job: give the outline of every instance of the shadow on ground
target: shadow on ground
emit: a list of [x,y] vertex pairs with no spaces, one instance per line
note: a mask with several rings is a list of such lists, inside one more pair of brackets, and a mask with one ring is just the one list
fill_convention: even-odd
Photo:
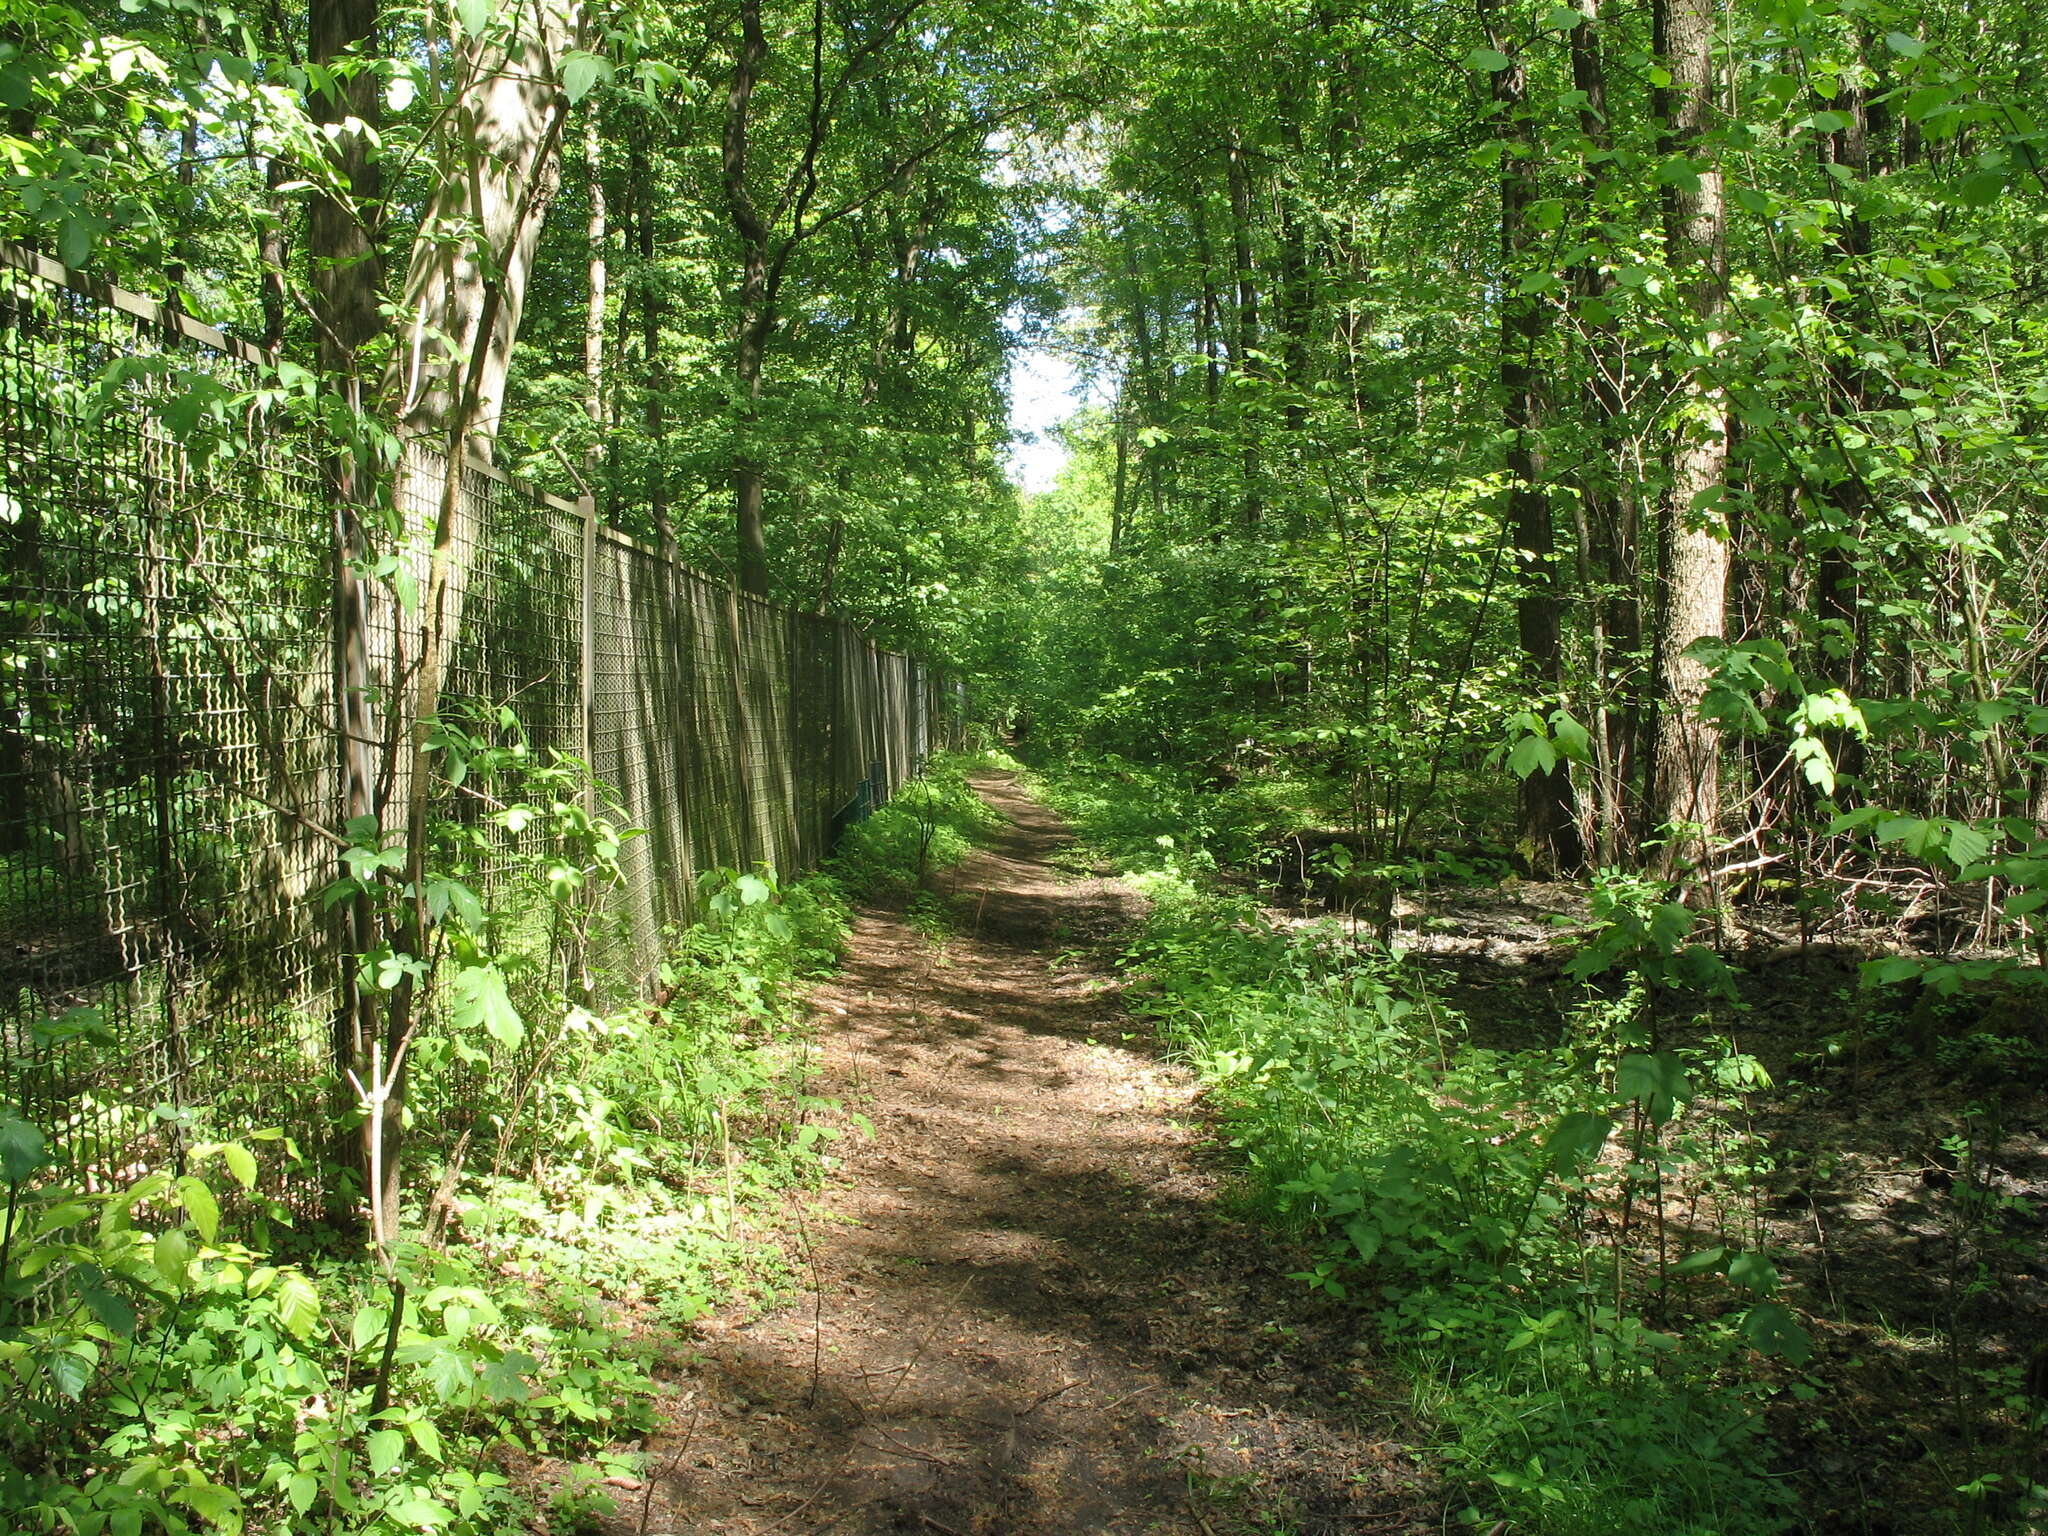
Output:
[[1103,877],[1061,878],[1048,860],[1069,840],[1054,818],[1003,777],[976,781],[1006,824],[946,881],[957,931],[927,940],[892,912],[861,917],[845,972],[818,994],[826,1087],[875,1122],[823,1203],[793,1222],[793,1247],[814,1288],[785,1310],[738,1326],[704,1324],[672,1386],[668,1428],[650,1445],[653,1478],[612,1523],[616,1532],[1074,1533],[1371,1533],[1437,1529],[1442,1497],[1423,1484],[1401,1434],[1405,1403],[1383,1400],[1352,1323],[1286,1276],[1302,1258],[1235,1219],[1203,1150],[1190,1081],[1156,1056],[1122,1009],[1108,952],[1136,915],[1134,896]]

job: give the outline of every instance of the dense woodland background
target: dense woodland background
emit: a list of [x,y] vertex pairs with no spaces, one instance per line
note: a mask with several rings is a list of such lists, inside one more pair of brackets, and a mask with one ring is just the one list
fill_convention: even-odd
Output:
[[[1855,1115],[1872,1038],[1917,1074],[1890,1087],[1951,1117],[1929,1186],[1956,1190],[1937,1389],[1902,1371],[1873,1393],[1893,1407],[1932,1391],[1953,1413],[1816,1520],[1834,1530],[2040,1530],[2039,1234],[2014,1140],[2040,1131],[2048,878],[2048,151],[2038,18],[2024,5],[1785,0],[1331,5],[1264,0],[717,0],[697,6],[313,0],[310,12],[156,0],[97,6],[0,6],[0,236],[167,301],[284,359],[247,391],[178,377],[162,422],[202,456],[276,422],[315,436],[331,515],[345,823],[325,835],[373,858],[336,899],[355,955],[391,957],[394,981],[350,981],[361,1121],[380,1310],[357,1315],[355,1351],[404,1332],[403,1227],[428,1207],[395,1173],[405,1086],[394,1065],[429,1015],[445,913],[426,910],[443,609],[464,580],[456,507],[421,490],[418,453],[475,454],[565,492],[587,487],[608,523],[753,595],[831,615],[964,681],[989,732],[1041,767],[1105,847],[1147,845],[1349,913],[1351,938],[1445,920],[1430,892],[1531,888],[1578,945],[1555,1031],[1603,1098],[1506,1088],[1556,1120],[1521,1223],[1486,1262],[1563,1270],[1562,1249],[1510,1260],[1546,1180],[1628,1138],[1616,1252],[1655,1185],[1655,1258],[1616,1259],[1605,1322],[1587,1301],[1579,1370],[1618,1393],[1628,1302],[1680,1334],[1666,1279],[1708,1273],[1753,1296],[1686,1393],[1748,1348],[1796,1375],[1815,1343],[1778,1302],[1761,1172],[1697,1154],[1709,1206],[1751,1221],[1690,1272],[1666,1245],[1667,1126],[1707,1080],[1706,1040],[1730,1104],[1761,1090],[1730,1019],[1804,997],[1782,1048]],[[1769,1530],[1792,1516],[1744,1451],[1728,1507],[1601,1504],[1570,1526],[1529,1458],[1473,1451],[1473,1485],[1545,1529]],[[1064,352],[1087,381],[1056,485],[1026,496],[1008,480],[1010,371],[1026,348]],[[1303,1274],[1336,1292],[1390,1240],[1315,1176],[1329,1150],[1302,1140],[1271,1181],[1288,1222],[1350,1233],[1341,1265]],[[1281,974],[1206,955],[1269,918],[1165,897],[1143,961],[1162,977]],[[1435,1035],[1441,1082],[1400,1113],[1474,1157],[1534,1123],[1456,1118],[1511,1073],[1490,1054],[1460,1067]],[[27,689],[48,630],[17,589],[47,529],[0,502],[9,597],[0,662]],[[1169,979],[1159,1012],[1233,1105],[1228,1051]],[[1773,959],[1831,954],[1840,973],[1732,981],[1721,960],[1745,944]],[[677,1165],[705,1178],[721,1087],[705,1078]],[[780,919],[709,965],[728,981],[797,932]],[[138,1326],[99,1278],[79,1282],[103,1342]],[[732,870],[726,908],[781,911],[780,889]],[[13,1130],[9,1214],[42,1165]],[[0,728],[16,763],[45,751],[20,708]],[[388,1349],[367,1411],[393,1435]],[[1291,948],[1288,974],[1320,997],[1322,959]],[[303,1466],[264,1485],[305,1515]],[[387,629],[413,669],[373,676]],[[1656,1480],[1662,1464],[1620,1459],[1600,1476]],[[1555,1208],[1585,1221],[1591,1172]],[[1649,1442],[1719,1435],[1673,1418]],[[1338,1052],[1327,1113],[1361,1059]]]
[[[858,615],[886,638],[974,672],[992,710],[1021,709],[1037,734],[1222,774],[1300,776],[1388,854],[1455,798],[1520,779],[1518,811],[1483,828],[1539,870],[1653,860],[1806,882],[1871,841],[1950,876],[2027,842],[2043,796],[2035,464],[2039,154],[2023,14],[1867,7],[1377,10],[1285,6],[770,8],[350,14],[310,39],[286,16],[139,11],[128,34],[59,8],[20,33],[6,77],[20,162],[11,232],[304,357],[325,328],[407,431],[446,430],[480,309],[497,331],[467,430],[510,465],[560,480],[555,451],[591,456],[610,518],[756,590]],[[1016,346],[1056,341],[1084,356],[1110,402],[1070,426],[1076,459],[1059,491],[1021,507],[1001,476],[1006,368]],[[310,149],[342,105],[315,87],[335,63],[378,146],[354,205],[371,257],[335,267]],[[360,334],[340,335],[309,299],[347,273]],[[2002,899],[2032,878],[2008,859],[1989,894]]]

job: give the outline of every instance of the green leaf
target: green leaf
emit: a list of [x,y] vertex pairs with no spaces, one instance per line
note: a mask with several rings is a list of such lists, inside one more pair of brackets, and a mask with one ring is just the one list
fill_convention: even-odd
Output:
[[424,1418],[413,1418],[406,1422],[405,1428],[421,1453],[436,1463],[444,1462],[447,1456],[441,1435],[432,1421]]
[[1592,740],[1590,732],[1562,708],[1553,712],[1550,719],[1551,737],[1560,755],[1571,761],[1585,763],[1591,759]]
[[217,1149],[223,1163],[245,1191],[253,1189],[257,1175],[257,1165],[253,1153],[237,1143],[223,1144]]
[[1556,1167],[1571,1167],[1595,1157],[1614,1129],[1614,1122],[1607,1117],[1580,1111],[1573,1111],[1563,1116],[1552,1129],[1546,1143]]
[[[97,1350],[86,1341],[75,1341],[54,1349],[45,1357],[44,1367],[53,1385],[62,1396],[74,1400],[81,1397],[97,1365]],[[91,1350],[90,1354],[80,1353],[80,1344]]]
[[1958,197],[1965,206],[1976,208],[1986,207],[1998,200],[2006,188],[2006,177],[2001,171],[1978,171],[1964,178],[1958,188]]
[[372,1432],[366,1437],[365,1448],[371,1472],[374,1476],[383,1477],[398,1464],[404,1453],[405,1437],[399,1430],[381,1429]]
[[0,1174],[10,1183],[22,1183],[51,1162],[44,1137],[38,1129],[9,1108],[0,1108]]
[[195,1177],[188,1175],[177,1178],[175,1186],[181,1203],[205,1243],[212,1244],[216,1237],[219,1224],[219,1211],[216,1199],[207,1185]]
[[187,1287],[189,1267],[193,1257],[193,1248],[189,1239],[182,1230],[172,1229],[156,1236],[152,1248],[152,1262],[155,1270],[170,1290],[181,1292]]
[[1861,968],[1861,974],[1865,985],[1883,986],[1920,978],[1926,970],[1926,962],[1915,956],[1892,956],[1879,961],[1865,962]]
[[479,36],[489,27],[494,11],[492,0],[455,0],[456,19],[463,32],[472,37]]
[[1659,1125],[1667,1122],[1679,1104],[1689,1102],[1694,1094],[1682,1060],[1672,1052],[1646,1053],[1637,1052],[1624,1055],[1618,1065],[1616,1075],[1616,1091],[1624,1099],[1642,1102],[1651,1120]]
[[1919,39],[1900,32],[1894,31],[1886,34],[1885,41],[1888,49],[1904,58],[1918,58],[1925,54],[1926,44]]
[[304,1339],[310,1336],[320,1321],[321,1310],[319,1293],[311,1280],[301,1272],[290,1270],[283,1272],[278,1283],[274,1304],[280,1323],[295,1337]]
[[1369,1263],[1375,1258],[1381,1247],[1383,1236],[1379,1228],[1362,1219],[1354,1218],[1343,1228],[1361,1263]]
[[1777,1303],[1763,1302],[1751,1308],[1744,1318],[1741,1327],[1742,1334],[1753,1347],[1763,1354],[1780,1358],[1795,1366],[1804,1365],[1811,1357],[1811,1337],[1798,1323],[1789,1310]]
[[60,227],[57,243],[57,259],[65,266],[76,269],[85,266],[91,256],[93,244],[93,229],[87,219],[69,218]]
[[1506,54],[1490,48],[1475,48],[1466,56],[1465,63],[1466,67],[1475,71],[1489,74],[1504,71],[1512,66],[1513,60]]
[[567,56],[562,69],[563,91],[572,104],[580,102],[597,84],[611,80],[613,67],[608,60],[587,52],[572,52]]
[[366,1305],[356,1311],[351,1321],[350,1336],[352,1350],[360,1352],[382,1335],[386,1327],[389,1315],[387,1309],[374,1305]]
[[1558,760],[1558,754],[1550,741],[1541,735],[1531,734],[1521,738],[1510,751],[1507,760],[1508,767],[1518,778],[1525,779],[1538,772],[1547,773],[1554,769]]
[[1672,1274],[1676,1276],[1690,1276],[1719,1270],[1728,1257],[1728,1250],[1724,1247],[1716,1246],[1693,1253],[1673,1267]]
[[508,1350],[498,1359],[490,1363],[482,1374],[482,1388],[494,1400],[504,1402],[524,1402],[531,1396],[532,1390],[524,1375],[538,1367],[538,1360],[518,1350]]
[[468,1030],[480,1027],[494,1040],[508,1049],[516,1048],[523,1040],[525,1032],[523,1019],[509,997],[506,978],[495,964],[486,963],[462,968],[457,974],[452,988],[451,1019],[458,1029]]
[[1673,186],[1689,193],[1699,193],[1702,185],[1700,168],[1684,156],[1672,156],[1658,168],[1655,178],[1659,184]]
[[74,1281],[74,1288],[80,1300],[94,1316],[112,1333],[123,1338],[134,1335],[139,1320],[135,1308],[126,1298],[97,1286]]
[[1968,824],[1949,821],[1945,852],[1960,870],[1982,860],[1992,847],[1991,838]]
[[202,1518],[225,1532],[239,1532],[242,1528],[242,1504],[238,1495],[228,1488],[217,1484],[202,1482],[176,1489],[169,1497],[185,1504]]
[[1779,1274],[1772,1262],[1763,1254],[1754,1252],[1741,1252],[1730,1260],[1727,1273],[1731,1282],[1764,1295],[1773,1293],[1779,1285]]
[[1835,816],[1827,826],[1827,836],[1838,836],[1884,818],[1887,813],[1879,806],[1862,806]]

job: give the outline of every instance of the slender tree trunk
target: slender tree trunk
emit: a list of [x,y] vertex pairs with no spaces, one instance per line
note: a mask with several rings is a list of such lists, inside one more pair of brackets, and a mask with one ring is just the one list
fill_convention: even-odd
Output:
[[1654,0],[1654,49],[1672,81],[1656,93],[1666,155],[1686,157],[1698,179],[1678,179],[1665,188],[1665,237],[1669,263],[1680,284],[1694,326],[1679,367],[1680,425],[1670,451],[1669,483],[1658,504],[1659,582],[1655,641],[1656,723],[1647,812],[1650,827],[1667,829],[1658,864],[1668,874],[1689,849],[1707,859],[1721,814],[1720,728],[1699,715],[1710,668],[1686,653],[1697,640],[1724,637],[1729,560],[1724,509],[1731,417],[1714,373],[1716,353],[1724,339],[1726,209],[1724,180],[1716,150],[1703,141],[1715,89],[1714,47],[1716,9],[1710,0]]
[[[308,107],[316,123],[336,128],[328,141],[337,192],[316,194],[309,208],[307,241],[319,381],[341,410],[327,419],[342,422],[321,454],[322,486],[329,514],[341,814],[345,822],[378,822],[382,815],[376,761],[380,735],[369,656],[368,594],[359,573],[373,557],[368,529],[379,522],[378,453],[370,432],[362,353],[382,329],[380,259],[369,233],[368,210],[382,191],[372,145],[381,99],[374,71],[335,74],[328,89],[312,93]],[[375,947],[374,916],[366,896],[346,904],[339,1002],[331,1038],[340,1101],[353,1104],[347,1074],[369,1071],[370,1042],[378,1038],[379,1010],[375,993],[361,983],[358,957]],[[377,23],[377,0],[314,0],[309,11],[308,57],[314,65],[329,66],[373,41]],[[366,1144],[352,1137],[333,1148],[338,1163],[361,1177],[368,1166]],[[328,1216],[338,1226],[355,1226],[360,1217],[330,1190]],[[342,131],[337,125],[353,120],[365,125],[361,131]]]
[[[533,0],[509,39],[487,34],[471,41],[452,62],[463,82],[457,121],[444,136],[439,179],[406,275],[403,304],[406,330],[390,382],[404,436],[439,442],[460,402],[472,358],[482,355],[469,445],[484,458],[491,458],[533,258],[560,172],[561,64],[580,24],[574,0]],[[488,307],[493,327],[480,350],[477,331]]]
[[590,458],[594,467],[604,456],[604,435],[607,422],[604,389],[604,349],[608,275],[608,212],[602,173],[602,138],[599,117],[593,110],[586,120],[583,143],[589,205],[587,229],[587,297],[584,342],[585,410],[594,434]]
[[[1542,436],[1548,402],[1540,359],[1548,329],[1541,301],[1518,291],[1519,277],[1531,261],[1536,238],[1528,212],[1537,192],[1537,155],[1526,107],[1527,79],[1518,59],[1490,76],[1499,135],[1512,147],[1504,154],[1499,182],[1501,285],[1497,366],[1506,441],[1507,517],[1521,576],[1515,607],[1522,673],[1530,707],[1545,716],[1561,704],[1564,690],[1559,599],[1556,590],[1555,535]],[[1569,767],[1560,761],[1546,771],[1532,772],[1520,782],[1520,842],[1533,872],[1545,876],[1576,868],[1583,858]],[[1491,44],[1498,49],[1504,41],[1491,0],[1481,0],[1481,17]]]
[[[1614,692],[1617,654],[1632,655],[1640,641],[1641,623],[1637,593],[1635,500],[1624,467],[1624,359],[1619,328],[1608,304],[1614,281],[1604,262],[1591,257],[1573,269],[1572,288],[1584,342],[1585,376],[1580,398],[1597,452],[1586,455],[1577,474],[1576,536],[1592,666],[1595,834],[1601,864],[1619,864],[1629,831],[1627,791],[1637,727],[1633,687],[1618,708]],[[1580,95],[1580,128],[1589,149],[1603,155],[1611,148],[1604,66],[1599,32],[1601,0],[1576,0],[1582,19],[1570,36],[1573,83]],[[1585,172],[1584,193],[1589,224],[1600,217],[1609,160]]]
[[[1259,294],[1251,247],[1252,202],[1250,178],[1242,147],[1233,137],[1226,163],[1226,178],[1231,210],[1232,267],[1236,293],[1236,306],[1233,362],[1238,371],[1252,377],[1262,372],[1255,356],[1261,345]],[[1254,423],[1244,423],[1241,453],[1241,520],[1246,531],[1255,530],[1263,518],[1262,470],[1258,435]]]
[[665,413],[668,384],[662,346],[662,294],[655,268],[655,199],[650,166],[641,137],[636,134],[629,141],[629,180],[632,188],[635,246],[639,266],[635,278],[641,332],[643,421],[648,442],[645,496],[658,547],[665,555],[674,552],[674,538],[669,515]]

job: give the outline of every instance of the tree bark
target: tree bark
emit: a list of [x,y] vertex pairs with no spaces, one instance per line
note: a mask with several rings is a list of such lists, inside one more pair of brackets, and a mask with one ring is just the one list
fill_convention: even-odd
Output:
[[584,147],[589,205],[587,228],[587,296],[584,341],[585,410],[594,434],[590,457],[593,467],[603,458],[607,417],[604,393],[604,347],[608,278],[608,212],[602,173],[602,141],[599,117],[593,110],[585,122]]
[[762,26],[760,0],[740,0],[741,41],[728,90],[721,159],[729,215],[741,244],[741,277],[735,347],[735,376],[739,397],[739,423],[742,439],[733,467],[738,584],[743,592],[765,597],[770,592],[764,527],[764,470],[749,439],[757,419],[766,347],[778,323],[771,290],[772,228],[755,203],[747,177],[752,96],[769,49]]
[[[1618,709],[1613,692],[1615,654],[1632,655],[1640,641],[1641,619],[1637,592],[1636,501],[1623,467],[1625,402],[1621,386],[1624,363],[1620,331],[1607,303],[1615,284],[1608,268],[1595,254],[1573,269],[1572,289],[1584,343],[1585,374],[1580,396],[1596,452],[1585,455],[1577,476],[1577,551],[1587,619],[1593,677],[1593,829],[1601,864],[1619,864],[1629,832],[1628,787],[1637,728],[1634,681]],[[1580,95],[1580,128],[1589,152],[1583,186],[1588,224],[1599,217],[1611,146],[1603,56],[1599,37],[1600,0],[1575,0],[1581,20],[1569,37],[1573,83]]]
[[[376,73],[366,69],[336,76],[332,88],[312,93],[308,106],[315,123],[337,129],[328,140],[335,191],[316,193],[308,210],[307,242],[319,386],[335,399],[347,424],[325,445],[321,459],[322,488],[330,523],[335,695],[340,777],[340,810],[345,823],[378,822],[382,816],[376,760],[380,734],[369,655],[368,594],[359,573],[372,555],[368,530],[377,520],[379,458],[367,415],[361,353],[382,328],[380,262],[365,213],[382,191],[372,144],[381,102]],[[338,1005],[330,1035],[339,1100],[352,1104],[347,1074],[366,1069],[370,1042],[378,1037],[379,1013],[375,994],[361,983],[357,957],[375,947],[374,916],[366,896],[346,905]],[[309,10],[308,59],[329,67],[375,39],[377,0],[314,0]],[[361,1177],[368,1164],[365,1144],[352,1135],[332,1148],[337,1163]],[[330,1188],[327,1216],[343,1229],[359,1226],[360,1214]],[[338,129],[349,120],[364,125],[357,131]]]
[[402,296],[406,330],[391,382],[403,436],[436,440],[444,436],[463,394],[487,307],[493,316],[477,379],[468,446],[488,460],[491,456],[533,258],[559,174],[560,65],[581,21],[575,0],[535,0],[515,11],[520,20],[509,38],[491,32],[467,40],[454,63],[462,86],[457,119],[443,139],[440,176],[411,258]]
[[1664,223],[1667,258],[1681,289],[1693,328],[1677,384],[1680,420],[1669,458],[1669,482],[1658,505],[1659,579],[1655,645],[1656,721],[1647,812],[1650,827],[1665,832],[1657,865],[1669,875],[1690,846],[1706,858],[1721,816],[1720,728],[1699,715],[1710,668],[1685,653],[1697,640],[1724,637],[1729,558],[1724,508],[1730,420],[1724,393],[1714,376],[1714,355],[1724,340],[1726,212],[1724,179],[1716,152],[1703,141],[1715,89],[1714,40],[1715,9],[1709,0],[1655,0],[1652,45],[1672,81],[1656,93],[1667,161],[1683,156],[1692,174],[1672,177],[1665,189]]
[[[1520,60],[1490,75],[1497,130],[1506,145],[1498,184],[1501,267],[1497,372],[1506,440],[1507,518],[1520,569],[1516,614],[1522,676],[1530,710],[1546,716],[1561,704],[1564,690],[1559,599],[1556,591],[1554,522],[1547,484],[1543,434],[1548,399],[1539,359],[1548,329],[1541,300],[1519,291],[1519,278],[1531,259],[1536,239],[1528,211],[1537,191],[1538,161],[1527,111],[1527,77]],[[1577,868],[1583,857],[1569,767],[1562,761],[1522,778],[1519,791],[1520,842],[1532,872],[1544,877]],[[1491,45],[1500,50],[1504,39],[1492,0],[1480,0],[1481,18]]]

